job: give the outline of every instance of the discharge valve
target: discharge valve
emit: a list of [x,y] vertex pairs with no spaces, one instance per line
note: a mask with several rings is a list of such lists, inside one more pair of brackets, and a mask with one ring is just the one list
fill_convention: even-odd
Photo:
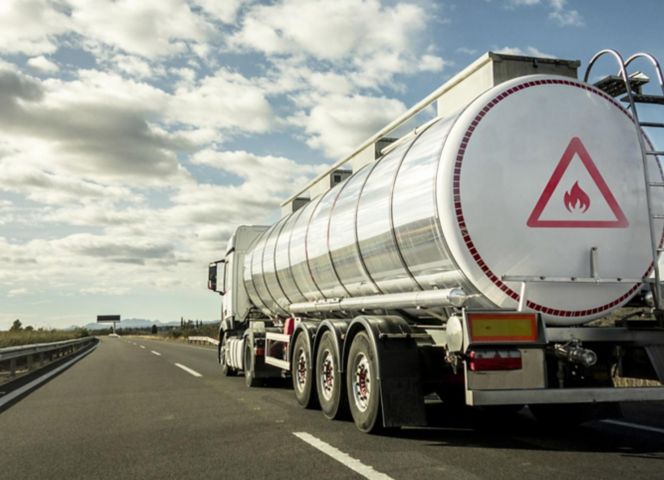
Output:
[[564,344],[558,344],[554,345],[554,354],[558,359],[572,363],[581,365],[585,367],[590,367],[596,364],[597,360],[597,356],[595,352],[589,349],[583,348],[580,346],[579,342],[571,342]]

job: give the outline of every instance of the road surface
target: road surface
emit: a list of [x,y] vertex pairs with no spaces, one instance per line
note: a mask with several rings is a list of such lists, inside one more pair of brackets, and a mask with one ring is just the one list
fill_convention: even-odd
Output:
[[526,411],[507,420],[490,422],[488,414],[461,410],[451,412],[434,403],[428,408],[434,427],[423,429],[404,429],[382,436],[360,434],[351,421],[327,421],[320,412],[300,409],[290,389],[281,387],[247,389],[242,378],[222,378],[214,349],[135,337],[103,338],[93,353],[0,413],[0,479],[93,479],[171,479],[196,478],[243,479],[350,479],[355,478],[388,479],[436,478],[447,479],[509,479],[664,478],[664,405],[645,408],[624,407],[627,417],[620,423],[593,422],[565,433],[543,432]]

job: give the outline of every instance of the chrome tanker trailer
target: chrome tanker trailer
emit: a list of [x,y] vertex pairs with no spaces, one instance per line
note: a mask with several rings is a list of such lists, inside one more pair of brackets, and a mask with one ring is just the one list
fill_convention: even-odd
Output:
[[[624,61],[615,51],[603,51],[589,65],[604,54],[618,59],[618,72],[593,83],[575,78],[579,62],[487,53],[283,204],[284,216],[271,227],[238,226],[223,259],[210,265],[209,288],[223,294],[219,360],[227,376],[242,371],[249,387],[270,377],[291,376],[297,401],[304,407],[319,407],[330,420],[350,412],[359,430],[425,423],[424,397],[435,392],[442,400],[475,406],[528,405],[536,416],[581,421],[594,404],[664,400],[664,387],[620,387],[617,377],[664,381],[664,335],[658,259],[662,246],[664,191],[661,163],[644,130],[664,127],[661,123],[639,121],[637,104],[662,105],[664,91],[650,96],[642,92],[649,79],[643,73],[627,74],[634,61],[652,62],[661,88],[661,72],[654,58],[641,53]],[[601,327],[595,322],[631,300],[645,283],[653,288],[648,298],[653,318]],[[387,134],[435,102],[439,116],[396,140]]]

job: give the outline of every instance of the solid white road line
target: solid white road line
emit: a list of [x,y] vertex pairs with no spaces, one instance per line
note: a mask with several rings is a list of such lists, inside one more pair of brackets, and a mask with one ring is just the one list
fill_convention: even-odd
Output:
[[161,356],[161,354],[159,352],[152,350],[151,353],[157,356]]
[[349,468],[357,473],[370,480],[393,480],[392,477],[377,471],[372,467],[364,464],[358,460],[351,457],[347,454],[306,432],[292,432],[295,436]]
[[664,429],[637,424],[616,420],[609,419],[600,420],[601,422],[609,424],[631,428],[636,429],[663,434],[664,434]]
[[202,377],[202,375],[194,370],[184,365],[177,363],[175,363],[176,366],[190,374],[196,377]]
[[56,368],[15,390],[5,395],[0,397],[0,407],[2,407],[16,398],[33,389],[59,373],[86,356],[96,349],[97,344],[86,351]]

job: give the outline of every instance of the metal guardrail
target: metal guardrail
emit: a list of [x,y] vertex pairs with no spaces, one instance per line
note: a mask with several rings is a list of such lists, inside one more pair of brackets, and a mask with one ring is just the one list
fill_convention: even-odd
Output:
[[187,339],[189,343],[196,343],[209,344],[218,345],[219,341],[213,338],[204,336],[189,336]]
[[[86,337],[77,339],[45,343],[0,348],[0,374],[4,373],[8,374],[9,380],[13,380],[17,375],[17,373],[26,374],[51,362],[59,358],[72,354],[81,349],[85,345],[95,341],[95,337]],[[6,362],[7,367],[3,367]]]

